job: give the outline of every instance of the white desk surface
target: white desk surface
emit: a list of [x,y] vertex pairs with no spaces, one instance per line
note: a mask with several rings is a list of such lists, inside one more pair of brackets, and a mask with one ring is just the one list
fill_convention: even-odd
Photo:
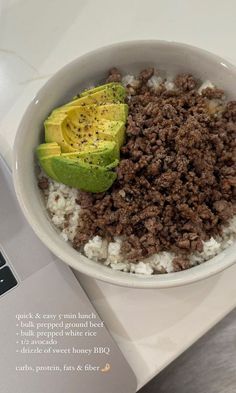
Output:
[[[0,5],[0,149],[5,158],[10,162],[12,148],[18,124],[24,110],[37,91],[54,72],[76,57],[97,47],[124,40],[152,38],[171,40],[192,44],[214,52],[236,64],[235,38],[236,28],[236,0],[177,0],[66,0],[1,0]],[[236,306],[236,265],[223,273],[199,283],[180,288],[161,290],[139,290],[116,287],[84,277],[79,277],[92,301],[106,323],[137,376],[139,388],[147,382]]]

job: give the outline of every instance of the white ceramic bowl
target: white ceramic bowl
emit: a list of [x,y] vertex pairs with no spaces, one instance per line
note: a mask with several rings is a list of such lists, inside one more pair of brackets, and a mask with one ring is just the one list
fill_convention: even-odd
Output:
[[217,273],[233,264],[236,259],[236,243],[209,261],[185,271],[170,274],[149,276],[137,275],[116,271],[94,262],[83,256],[76,251],[60,237],[48,219],[43,201],[39,192],[35,175],[35,148],[42,139],[42,128],[43,122],[53,108],[62,104],[68,100],[81,90],[104,79],[108,69],[115,66],[125,73],[135,73],[147,66],[154,66],[173,75],[184,72],[189,72],[203,80],[209,79],[219,87],[225,90],[229,98],[236,98],[236,68],[221,58],[203,50],[190,46],[177,43],[153,40],[119,43],[96,50],[78,58],[61,69],[45,84],[30,104],[24,115],[18,130],[14,147],[14,161],[13,170],[15,189],[22,209],[30,225],[41,240],[56,256],[75,269],[92,277],[111,283],[130,287],[149,288],[162,288],[183,285],[200,280]]

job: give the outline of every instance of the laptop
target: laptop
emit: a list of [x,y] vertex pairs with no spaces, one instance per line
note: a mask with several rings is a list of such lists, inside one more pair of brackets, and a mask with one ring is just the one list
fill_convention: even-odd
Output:
[[10,172],[4,161],[0,158],[0,319],[0,393],[7,393],[110,393],[132,393],[136,391],[136,377],[89,300],[70,268],[54,256],[40,241],[33,232],[25,220],[18,205],[15,195]]

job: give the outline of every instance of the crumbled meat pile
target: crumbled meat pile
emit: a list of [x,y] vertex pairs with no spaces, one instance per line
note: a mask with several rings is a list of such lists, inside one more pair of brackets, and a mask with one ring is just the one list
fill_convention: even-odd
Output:
[[42,190],[47,190],[49,187],[49,183],[48,178],[47,178],[43,176],[44,177],[41,177],[38,181],[38,187]]
[[[224,92],[218,89],[205,88],[199,96],[197,81],[190,75],[178,75],[175,80],[176,90],[166,90],[164,83],[155,91],[147,85],[147,81],[153,74],[153,69],[147,69],[141,72],[135,87],[127,86],[129,111],[126,142],[121,150],[121,158],[117,173],[117,180],[107,192],[101,194],[79,193],[78,202],[82,208],[79,226],[73,245],[77,250],[92,237],[98,235],[110,240],[117,236],[123,236],[122,251],[128,260],[134,262],[163,250],[176,252],[177,256],[173,262],[176,271],[189,267],[188,254],[194,251],[202,251],[202,241],[221,233],[222,228],[233,215],[235,208],[235,200],[236,170],[235,166],[236,150],[236,100],[224,104],[223,97]],[[121,81],[121,73],[116,69],[112,69],[107,81]]]

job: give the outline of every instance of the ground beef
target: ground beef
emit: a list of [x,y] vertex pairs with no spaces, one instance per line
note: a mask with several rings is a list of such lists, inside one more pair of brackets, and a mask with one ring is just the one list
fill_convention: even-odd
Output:
[[222,89],[214,88],[215,89],[211,88],[207,87],[208,88],[203,89],[201,93],[202,95],[202,96],[206,97],[210,99],[221,99],[224,95],[224,91]]
[[192,90],[196,87],[197,83],[195,79],[194,79],[192,75],[188,74],[181,74],[177,76],[175,80],[175,85],[180,89],[184,91],[188,91]]
[[49,188],[49,183],[48,178],[44,177],[40,177],[42,178],[39,178],[38,182],[38,186],[40,189],[45,191],[46,190]]
[[122,77],[121,74],[118,69],[114,67],[115,68],[113,68],[109,70],[109,74],[107,80],[105,81],[109,83],[112,82],[120,82]]
[[[101,194],[79,193],[78,202],[81,206],[80,224],[73,245],[77,250],[92,237],[98,235],[111,240],[118,235],[123,237],[122,250],[128,261],[137,261],[160,251],[172,251],[177,255],[173,261],[174,271],[190,268],[188,256],[191,252],[203,250],[203,242],[213,236],[220,235],[224,226],[235,212],[235,188],[236,170],[235,166],[236,130],[236,101],[224,103],[223,90],[206,88],[200,96],[197,91],[199,85],[192,75],[178,75],[175,80],[175,89],[168,92],[163,84],[155,91],[147,82],[155,71],[151,68],[141,72],[133,94],[127,98],[129,113],[127,124],[126,142],[121,149],[121,159],[117,170],[117,180],[107,192]],[[109,73],[108,81],[121,81],[121,73],[114,67]],[[217,101],[216,111],[212,111],[211,103]]]
[[138,79],[143,83],[145,83],[153,76],[154,72],[154,68],[147,68],[140,72],[139,77]]
[[173,260],[173,268],[175,272],[183,270],[185,270],[191,267],[189,259],[185,257],[175,257]]

